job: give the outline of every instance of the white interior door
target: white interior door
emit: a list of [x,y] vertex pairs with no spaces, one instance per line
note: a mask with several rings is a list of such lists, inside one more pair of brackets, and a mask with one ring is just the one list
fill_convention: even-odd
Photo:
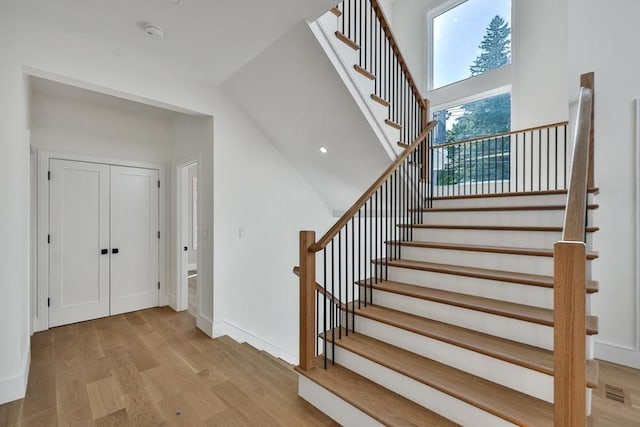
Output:
[[50,159],[50,166],[50,273],[50,327],[57,326],[109,315],[109,254],[103,252],[109,248],[109,165]]
[[158,306],[159,302],[158,279],[158,209],[158,181],[159,175],[157,170],[128,167],[111,166],[111,291],[111,315]]

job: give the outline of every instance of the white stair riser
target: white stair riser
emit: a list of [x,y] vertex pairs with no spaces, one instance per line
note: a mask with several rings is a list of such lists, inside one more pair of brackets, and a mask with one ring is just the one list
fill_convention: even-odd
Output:
[[549,402],[553,404],[553,377],[536,371],[437,340],[433,339],[360,316],[356,316],[356,331],[392,345],[396,346],[477,376]]
[[425,385],[406,376],[339,347],[335,346],[336,360],[339,364],[426,408],[462,425],[478,427],[492,427],[515,426],[512,423],[448,395],[431,387]]
[[[564,219],[564,210],[540,210],[538,211],[469,211],[446,211],[448,212],[428,211],[423,213],[423,224],[429,224],[470,225],[489,225],[512,226],[562,226]],[[589,211],[589,218],[588,223],[593,225],[593,212]]]
[[430,272],[405,268],[389,267],[388,272],[388,280],[460,293],[524,304],[547,308],[553,308],[553,290],[549,288],[497,281],[480,279],[473,277],[468,277],[449,274]]
[[[528,248],[552,248],[555,243],[561,239],[561,232],[546,232],[483,230],[430,229],[413,228],[413,241],[424,241],[444,243],[453,243],[483,245],[494,246],[502,246]],[[592,244],[591,240],[592,233],[587,233],[587,248],[591,248]]]
[[532,274],[549,275],[553,274],[553,257],[508,254],[483,252],[453,250],[430,248],[424,248],[408,246],[402,246],[401,251],[401,259],[410,260],[459,265],[467,267],[473,267]]
[[553,349],[553,328],[539,324],[454,306],[377,290],[373,290],[373,304],[386,307],[469,329],[547,349]]
[[[555,194],[553,195],[507,196],[495,197],[461,198],[440,200],[436,199],[433,200],[433,208],[463,207],[496,206],[531,206],[554,205],[566,205],[567,194]],[[588,203],[594,203],[594,199],[593,194],[589,194]],[[505,191],[508,189],[505,186]]]
[[384,425],[377,421],[326,389],[302,375],[299,374],[298,395],[324,413],[331,416],[331,418],[343,426],[364,427],[381,427]]

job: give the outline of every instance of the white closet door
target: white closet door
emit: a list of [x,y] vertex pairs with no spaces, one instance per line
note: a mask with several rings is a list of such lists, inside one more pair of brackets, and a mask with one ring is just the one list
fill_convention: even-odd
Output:
[[109,254],[101,252],[109,248],[109,165],[51,159],[50,164],[51,177],[50,184],[50,327],[101,317],[109,316]]
[[111,315],[158,306],[159,302],[158,279],[158,188],[157,184],[159,175],[157,170],[115,166],[111,167]]

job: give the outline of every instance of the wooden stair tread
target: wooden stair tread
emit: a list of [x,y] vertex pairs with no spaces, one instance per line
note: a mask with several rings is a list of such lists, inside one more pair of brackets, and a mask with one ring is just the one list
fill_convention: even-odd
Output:
[[[454,195],[444,196],[434,196],[432,200],[447,200],[470,199],[483,198],[506,197],[536,196],[568,194],[566,189],[561,189],[559,190],[546,190],[534,191],[512,192],[493,193],[485,194]],[[588,193],[596,194],[600,193],[598,188],[589,188]]]
[[[521,255],[536,256],[553,257],[553,249],[524,248],[501,246],[477,245],[453,243],[447,243],[420,241],[390,241],[386,244],[413,247],[439,249],[479,252]],[[591,260],[598,257],[597,252],[587,252],[587,259]]]
[[[395,226],[402,228],[433,229],[469,230],[509,231],[538,232],[562,232],[564,227],[542,226],[508,226],[486,225],[459,225],[437,224],[398,224]],[[597,227],[586,227],[585,232],[595,232],[600,229]]]
[[323,362],[319,357],[316,361],[317,368],[305,370],[295,367],[297,372],[326,389],[383,424],[393,426],[456,426],[459,425],[373,382],[358,374],[339,365],[327,364],[327,369],[320,368]]
[[[549,375],[553,375],[553,352],[545,349],[460,327],[381,306],[371,304],[354,309],[356,314],[370,319],[469,350],[540,372]],[[592,367],[597,366],[597,361],[587,361],[587,386],[593,388],[597,387],[597,370]]]
[[363,335],[356,333],[347,336],[343,334],[341,339],[334,340],[336,345],[449,395],[497,416],[519,425],[542,426],[553,426],[553,408],[551,404],[440,363]]
[[356,43],[347,37],[346,35],[339,31],[336,31],[335,34],[336,38],[338,39],[354,50],[359,50],[360,46]]
[[[566,205],[518,205],[516,206],[487,206],[465,207],[428,208],[410,209],[410,211],[431,212],[470,212],[493,211],[529,211],[552,210],[566,210]],[[586,207],[591,210],[596,209],[600,206],[596,204],[590,204]]]
[[342,12],[336,7],[334,7],[330,10],[336,17],[340,17],[342,14]]
[[[474,267],[470,267],[410,260],[388,260],[381,259],[371,261],[377,264],[385,264],[389,266],[442,273],[500,281],[505,282],[510,282],[540,287],[553,288],[553,276],[548,276],[525,273],[495,270]],[[591,280],[587,280],[586,287],[588,293],[593,293],[598,291],[598,282]]]
[[370,80],[375,80],[376,78],[376,76],[367,70],[363,67],[357,64],[354,65],[354,70],[356,71],[365,77]]
[[390,126],[399,130],[403,127],[399,124],[389,119],[385,119],[385,123]]
[[[374,284],[372,278],[359,283],[370,285],[375,289],[388,292],[421,299],[463,308],[510,318],[552,327],[554,323],[553,310],[549,309],[504,301],[436,289],[392,281],[380,281]],[[587,333],[592,334],[597,334],[597,316],[587,316]]]
[[390,107],[390,103],[386,100],[379,96],[375,94],[371,94],[371,99],[386,107]]

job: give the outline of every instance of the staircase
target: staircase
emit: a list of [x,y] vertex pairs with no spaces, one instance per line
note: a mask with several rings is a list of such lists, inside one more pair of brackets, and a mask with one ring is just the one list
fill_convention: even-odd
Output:
[[[401,83],[374,83],[371,99],[389,100],[384,123],[398,130],[400,153],[387,169],[318,241],[313,231],[300,231],[300,265],[293,270],[300,278],[300,338],[299,395],[343,425],[583,426],[590,409],[590,389],[597,386],[597,362],[593,360],[592,336],[598,333],[598,318],[589,315],[588,298],[598,291],[598,283],[592,280],[590,264],[599,257],[592,247],[597,190],[593,186],[592,74],[583,75],[573,145],[568,146],[565,122],[476,139],[433,146],[435,122],[427,123],[428,105],[419,95],[376,0],[347,0],[331,12],[339,19],[335,38],[359,53],[355,71],[376,81],[391,82],[386,75],[390,68]],[[481,156],[496,157],[499,152],[510,171],[508,180],[481,169],[493,167]],[[373,51],[384,48],[392,66],[366,50],[367,39]],[[368,37],[366,22],[382,33]],[[451,157],[452,153],[476,153],[469,158]],[[455,171],[441,181],[434,179],[441,172]],[[477,177],[498,176],[498,180],[478,182]],[[565,154],[574,151],[571,163]]]
[[[387,242],[390,247],[402,248],[400,257],[390,261],[372,260],[373,265],[388,267],[386,280],[369,279],[358,282],[361,296],[370,288],[372,304],[355,306],[355,333],[333,329],[327,332],[327,369],[299,370],[300,375],[300,395],[344,425],[471,425],[481,426],[520,425],[542,426],[553,425],[553,244],[561,239],[566,191],[433,198],[433,207],[421,210],[421,223],[412,226],[412,239]],[[586,363],[587,388],[597,385],[597,363],[591,360]],[[591,251],[591,237],[598,228],[591,226],[587,228],[588,263],[597,258],[597,253]],[[587,337],[597,333],[597,318],[589,316],[587,320]],[[593,224],[592,213],[597,207],[592,201],[596,190],[591,190],[589,203],[589,224]],[[589,295],[598,291],[597,281],[588,281],[586,287]],[[323,404],[341,398],[342,404]],[[323,356],[316,366],[324,367]]]

